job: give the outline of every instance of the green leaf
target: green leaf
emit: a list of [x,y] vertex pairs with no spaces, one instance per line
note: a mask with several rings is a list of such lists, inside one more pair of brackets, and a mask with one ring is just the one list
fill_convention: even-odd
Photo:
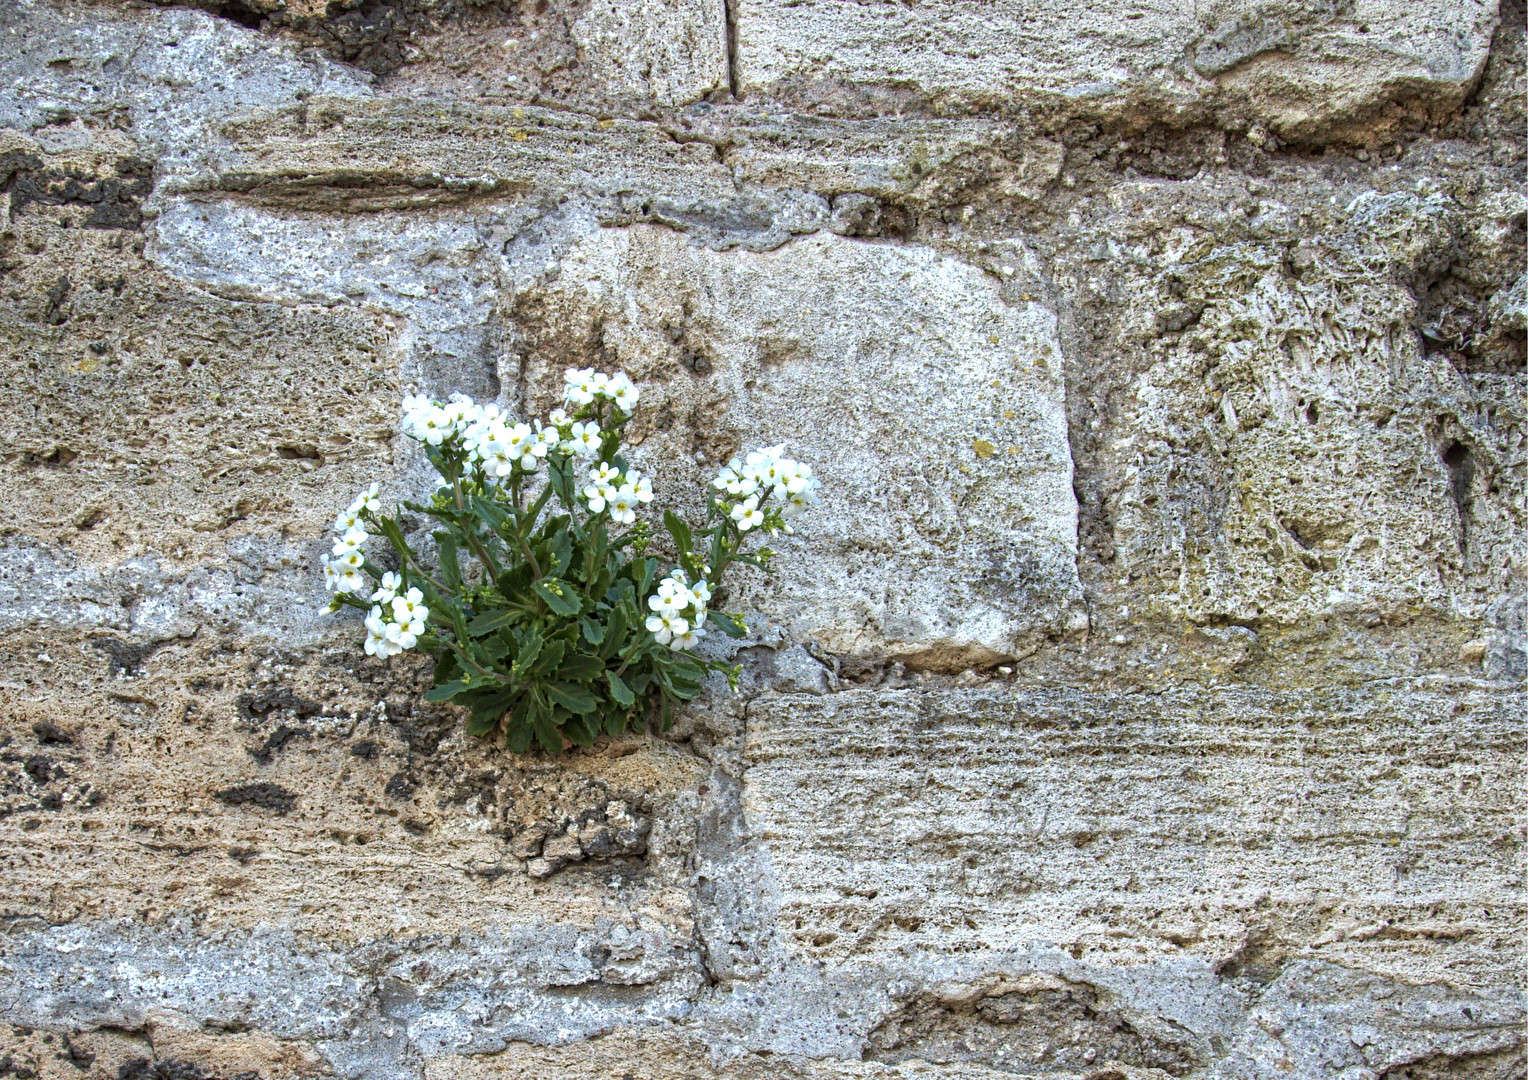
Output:
[[454,591],[461,591],[461,575],[458,559],[458,548],[456,539],[449,530],[441,530],[434,534],[438,544],[441,569],[445,584]]
[[553,613],[563,616],[576,616],[582,609],[582,598],[578,592],[565,582],[556,578],[546,578],[534,583],[532,587],[538,596],[544,600]]
[[532,707],[532,695],[522,695],[510,713],[505,725],[505,745],[515,753],[525,753],[529,748],[533,736],[533,732],[529,718]]
[[593,693],[585,686],[566,683],[547,683],[544,688],[548,698],[552,701],[573,713],[581,715],[591,713],[597,708],[598,702]]
[[605,628],[592,617],[586,616],[580,619],[581,634],[588,643],[597,646],[603,642],[605,634]]
[[519,695],[517,690],[509,689],[485,694],[472,703],[468,729],[470,735],[481,737],[493,729],[504,714],[515,702]]
[[597,657],[581,653],[575,653],[565,658],[558,672],[559,678],[569,682],[589,682],[605,670],[605,662]]
[[523,723],[516,727],[507,727],[505,734],[505,744],[512,752],[522,754],[528,752],[533,736],[533,732],[529,724]]
[[525,672],[536,662],[545,642],[544,637],[539,627],[532,627],[527,631],[515,634],[517,647],[515,665],[521,672]]
[[601,656],[607,659],[615,655],[625,642],[630,624],[625,603],[618,603],[610,615],[604,631],[604,642],[598,651]]
[[566,647],[562,641],[552,641],[541,649],[538,659],[533,665],[529,665],[527,673],[534,676],[545,675],[557,669],[561,662],[565,653]]
[[473,496],[471,501],[473,508],[480,517],[502,536],[508,526],[513,533],[512,517],[508,511],[482,496]]
[[708,620],[714,624],[727,636],[733,638],[740,638],[746,635],[747,629],[741,616],[713,610],[707,612]]
[[469,634],[474,637],[482,637],[494,631],[510,625],[526,617],[525,613],[517,609],[503,609],[496,611],[486,612],[474,618],[467,626]]
[[622,678],[611,671],[607,677],[609,682],[611,698],[618,704],[626,708],[632,707],[635,703],[635,695]]
[[537,742],[549,753],[560,753],[563,749],[563,743],[561,733],[549,717],[538,714],[532,722],[532,726]]
[[646,597],[650,590],[657,568],[657,560],[653,557],[648,557],[633,564],[638,576],[635,582],[636,591],[639,596]]
[[671,510],[665,510],[663,517],[664,523],[666,528],[674,540],[678,550],[678,554],[681,561],[688,560],[693,543],[693,537],[690,527]]
[[383,534],[401,556],[411,556],[412,554],[403,537],[401,530],[394,519],[380,516],[376,519]]
[[592,745],[599,731],[596,725],[597,721],[593,722],[583,717],[575,716],[566,722],[562,728],[562,734],[575,744],[586,747]]
[[550,540],[546,546],[547,558],[543,567],[544,574],[549,578],[555,578],[563,574],[570,564],[572,553],[572,538],[569,532],[564,529],[554,529]]
[[480,653],[496,668],[500,666],[497,662],[507,657],[511,648],[510,643],[503,634],[496,634],[476,640],[476,645]]
[[432,685],[439,686],[451,681],[460,675],[461,669],[455,655],[449,651],[440,655],[432,674]]
[[458,695],[470,691],[481,689],[481,683],[476,681],[470,682],[461,679],[457,679],[432,688],[424,693],[425,700],[433,702],[445,702]]
[[625,713],[615,710],[608,710],[604,717],[604,723],[607,734],[614,736],[621,734],[627,726],[627,719]]
[[571,460],[559,460],[554,457],[549,463],[549,483],[555,491],[559,499],[565,507],[572,508],[576,502],[575,484],[573,480],[573,469]]

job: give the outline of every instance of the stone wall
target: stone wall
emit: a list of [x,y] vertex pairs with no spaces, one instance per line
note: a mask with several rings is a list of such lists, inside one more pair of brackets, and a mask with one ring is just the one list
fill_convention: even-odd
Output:
[[[137,1080],[570,1077],[936,1080],[1216,1078],[1524,1078],[1525,424],[1525,50],[1522,0],[921,0],[209,0],[195,7],[0,0],[0,629],[0,1076]],[[739,448],[783,440],[822,475],[827,502],[782,549],[780,575],[739,579],[733,600],[751,614],[741,694],[710,693],[666,736],[633,735],[560,757],[512,755],[466,738],[458,714],[420,701],[427,665],[364,658],[355,622],[323,618],[318,560],[334,512],[373,478],[394,498],[422,491],[426,466],[392,428],[403,391],[462,392],[544,412],[567,365],[623,367],[646,387],[634,457],[677,500]]]

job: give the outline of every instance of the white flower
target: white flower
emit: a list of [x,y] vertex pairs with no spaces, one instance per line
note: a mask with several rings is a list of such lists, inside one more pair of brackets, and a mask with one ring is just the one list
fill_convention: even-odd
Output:
[[620,475],[619,470],[607,462],[602,462],[589,469],[590,484],[582,490],[591,512],[598,514],[604,511],[608,502],[615,496]]
[[746,500],[732,508],[730,515],[737,525],[740,532],[746,532],[762,524],[764,519],[764,514],[758,508],[758,496],[750,495]]
[[781,517],[787,521],[792,520],[818,500],[817,489],[820,483],[815,478],[807,477],[800,489],[787,495]]
[[334,526],[336,533],[343,534],[360,524],[359,512],[353,508],[339,514],[335,521]]
[[373,606],[365,621],[367,636],[363,646],[366,654],[381,657],[390,656],[402,651],[402,647],[391,641],[388,636],[389,625],[384,620],[381,606]]
[[424,633],[425,626],[422,618],[415,618],[406,621],[400,618],[399,621],[388,625],[386,629],[387,640],[397,646],[400,651],[413,648],[417,644],[418,636]]
[[785,488],[785,496],[797,494],[811,486],[815,486],[817,482],[813,476],[810,466],[797,462],[792,461],[788,463],[793,467],[784,478]]
[[587,385],[591,388],[594,395],[608,397],[610,392],[610,376],[601,372],[591,372]]
[[509,475],[513,470],[517,455],[511,437],[511,431],[501,423],[495,422],[486,425],[475,445],[474,451],[482,463],[485,473],[493,477],[501,477]]
[[568,451],[582,458],[592,458],[599,453],[603,434],[596,422],[576,422],[571,425],[571,431],[569,439],[565,446]]
[[423,603],[423,598],[419,588],[409,588],[406,593],[395,596],[391,603],[393,618],[399,622],[410,622],[416,619],[423,620],[428,618],[429,610]]
[[518,423],[508,430],[508,454],[524,471],[534,471],[547,451],[546,444],[540,441],[535,431],[527,423]]
[[454,422],[442,408],[433,407],[416,420],[416,438],[435,446],[439,445],[454,432]]
[[668,644],[676,635],[682,636],[688,633],[690,629],[687,620],[673,611],[662,611],[646,618],[646,628],[652,633],[659,644]]
[[675,579],[681,573],[677,570],[674,574],[660,582],[656,592],[648,601],[650,609],[657,612],[675,612],[688,607],[692,601],[692,595],[682,580]]
[[618,524],[632,524],[635,520],[635,507],[637,503],[637,497],[635,492],[630,486],[622,486],[608,500],[610,513],[613,521]]
[[[374,513],[380,512],[379,487],[378,482],[373,482],[366,490],[357,495],[342,517],[359,518],[363,511]],[[337,523],[336,531],[344,531]]]
[[423,420],[435,407],[434,401],[423,395],[406,395],[402,401],[400,428],[403,433],[411,437],[422,440],[424,437],[422,427]]
[[639,390],[623,372],[619,372],[610,379],[607,389],[607,393],[617,409],[624,413],[629,414],[633,412],[640,396]]
[[[691,648],[698,643],[698,639],[705,635],[706,631],[698,625],[683,632],[675,632],[669,647],[674,651],[679,651]],[[660,638],[660,644],[664,642]]]
[[702,579],[689,587],[690,593],[697,605],[703,607],[708,603],[712,593],[706,580]]
[[347,529],[339,539],[336,544],[342,543],[350,548],[360,548],[370,536],[360,524],[356,524]]
[[[474,423],[481,422],[485,417],[484,411],[476,406],[470,397],[458,393],[452,395],[449,401],[441,410],[451,423],[448,435],[463,432]],[[498,408],[494,406],[495,414]]]
[[734,457],[712,482],[714,488],[734,496],[749,496],[758,488],[758,481],[753,475],[749,474],[738,458]]
[[569,368],[565,373],[565,391],[568,402],[576,406],[582,406],[591,403],[596,395],[594,379],[596,373],[591,369]]
[[371,594],[370,599],[376,602],[390,605],[402,584],[401,576],[394,572],[385,572],[380,581],[378,588]]
[[361,557],[358,552],[351,551],[347,556],[324,562],[326,583],[331,592],[342,594],[360,592],[365,588],[366,580],[361,568]]
[[646,503],[653,501],[653,491],[650,479],[633,470],[626,474],[626,481],[625,486],[631,490],[635,499],[639,502]]
[[549,414],[548,421],[549,425],[560,428],[568,422],[567,412],[561,408],[556,408]]
[[616,489],[609,483],[593,483],[584,487],[583,494],[592,513],[598,514],[605,511],[607,503],[616,495]]

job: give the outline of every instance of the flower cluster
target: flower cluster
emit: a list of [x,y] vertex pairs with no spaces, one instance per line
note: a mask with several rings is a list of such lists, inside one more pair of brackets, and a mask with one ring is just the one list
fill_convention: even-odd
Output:
[[610,462],[601,462],[588,471],[589,482],[581,491],[591,514],[608,513],[615,524],[632,524],[635,520],[635,511],[640,504],[651,502],[654,497],[651,482],[637,470],[628,468],[623,472]]
[[712,595],[707,581],[703,578],[690,585],[683,570],[676,568],[660,582],[654,595],[648,598],[648,607],[654,613],[647,617],[645,625],[659,643],[677,651],[692,648],[705,634],[704,624],[707,617],[707,605]]
[[783,455],[784,445],[749,452],[744,460],[734,457],[711,483],[720,494],[719,501],[741,533],[761,526],[771,531],[793,531],[788,523],[817,501],[818,482],[809,466]]
[[[676,707],[702,693],[708,674],[724,674],[735,690],[741,668],[719,651],[696,648],[711,628],[735,640],[749,633],[741,614],[707,609],[732,564],[768,571],[775,553],[758,545],[759,534],[791,530],[788,522],[818,498],[811,469],[783,455],[783,445],[735,458],[713,483],[703,523],[695,527],[671,510],[660,514],[666,539],[637,515],[654,502],[653,483],[624,457],[625,435],[640,394],[628,376],[589,369],[567,370],[564,401],[544,419],[521,420],[494,403],[479,404],[459,393],[444,401],[412,394],[404,399],[399,429],[417,443],[439,477],[432,499],[384,512],[374,483],[336,519],[333,543],[323,561],[332,612],[352,606],[364,614],[366,654],[383,660],[414,648],[435,658],[432,685],[423,696],[468,709],[467,731],[476,736],[499,734],[516,753],[537,744],[552,754],[645,723],[667,730]],[[397,558],[387,570],[363,550],[375,534]],[[415,538],[427,534],[437,547],[433,553],[415,550]],[[650,543],[671,547],[676,563],[665,564]]]
[[368,582],[363,572],[365,557],[361,549],[369,537],[365,524],[369,515],[380,509],[379,484],[373,483],[354,500],[335,520],[334,527],[337,534],[329,556],[322,560],[326,584],[331,593],[348,595],[362,592]]
[[566,400],[576,406],[590,405],[599,397],[611,401],[620,412],[631,415],[641,394],[630,379],[622,372],[610,375],[589,369],[573,368],[565,372]]
[[429,611],[419,588],[405,588],[399,573],[387,572],[381,576],[378,587],[370,596],[373,604],[365,620],[367,635],[363,648],[368,655],[388,657],[414,647],[424,633]]
[[516,421],[493,403],[479,405],[465,395],[456,394],[443,404],[423,396],[409,396],[404,399],[400,427],[405,435],[434,447],[460,445],[491,485],[518,472],[534,472],[545,458],[549,449],[562,443],[562,433],[556,424],[536,425]]

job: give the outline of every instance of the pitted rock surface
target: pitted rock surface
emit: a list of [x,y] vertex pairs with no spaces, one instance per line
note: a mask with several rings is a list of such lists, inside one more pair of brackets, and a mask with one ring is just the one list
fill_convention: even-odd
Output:
[[[783,1080],[1427,1080],[1524,1077],[1523,715],[1528,711],[1528,357],[1525,14],[1522,0],[1221,0],[1185,3],[499,0],[196,0],[188,4],[0,2],[0,1075],[70,1080],[494,1080],[512,1077]],[[713,685],[666,734],[634,733],[558,757],[470,740],[455,709],[425,703],[426,660],[365,658],[356,620],[325,617],[318,561],[336,511],[374,479],[390,500],[424,495],[430,471],[393,425],[403,392],[462,393],[543,414],[571,365],[626,369],[644,387],[631,453],[668,501],[698,511],[702,482],[739,450],[782,443],[823,477],[825,502],[775,545],[779,574],[730,578],[725,606],[747,616],[739,692]]]

